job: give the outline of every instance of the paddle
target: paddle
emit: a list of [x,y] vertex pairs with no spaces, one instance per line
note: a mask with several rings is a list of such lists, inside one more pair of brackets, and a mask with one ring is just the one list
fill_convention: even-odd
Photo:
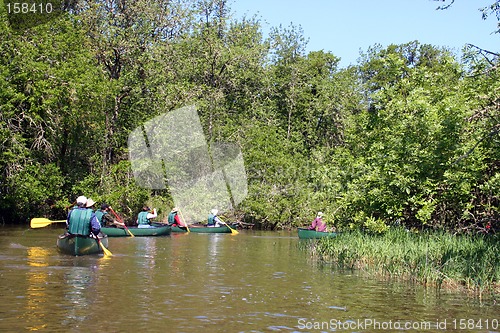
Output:
[[112,254],[102,243],[98,236],[95,236],[95,235],[91,233],[91,237],[92,235],[96,240],[99,245],[103,251],[105,255],[110,256],[112,256]]
[[182,221],[184,224],[186,228],[188,233],[190,232],[190,230],[187,223],[186,223],[181,211],[179,209],[179,211]]
[[66,220],[55,220],[55,221],[47,219],[48,218],[33,218],[30,223],[30,227],[33,228],[38,228],[45,227],[53,223],[57,223],[66,222]]
[[110,206],[109,208],[111,211],[115,216],[118,220],[119,222],[124,224],[124,227],[131,237],[135,237],[131,232],[123,221]]
[[76,205],[78,203],[75,201],[64,208],[66,209],[64,210],[69,210],[71,207]]
[[240,234],[239,233],[239,232],[229,226],[226,222],[222,221],[223,220],[219,217],[220,220],[231,230],[231,234],[234,235]]

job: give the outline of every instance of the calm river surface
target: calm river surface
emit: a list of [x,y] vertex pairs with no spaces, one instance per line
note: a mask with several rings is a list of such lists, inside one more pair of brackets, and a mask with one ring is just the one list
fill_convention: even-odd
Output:
[[131,238],[110,238],[108,247],[113,257],[93,256],[75,257],[59,254],[55,245],[57,235],[63,230],[53,227],[39,229],[0,227],[0,332],[40,331],[45,332],[245,332],[456,332],[500,332],[500,306],[488,301],[453,292],[438,292],[401,283],[380,281],[353,274],[336,272],[330,267],[313,262],[294,232],[241,231],[238,235],[224,234],[173,234],[167,237]]

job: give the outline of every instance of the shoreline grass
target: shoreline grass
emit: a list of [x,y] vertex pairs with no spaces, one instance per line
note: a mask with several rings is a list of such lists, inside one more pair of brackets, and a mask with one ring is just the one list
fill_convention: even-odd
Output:
[[359,231],[340,233],[336,238],[324,238],[312,244],[311,253],[320,260],[336,265],[339,269],[358,269],[386,277],[399,278],[415,282],[427,286],[435,286],[439,288],[463,288],[467,290],[482,293],[486,291],[498,293],[500,286],[500,245],[498,236],[482,235],[454,235],[444,232],[433,232],[415,233],[409,232],[402,228],[393,228],[384,234],[378,235],[367,234]]

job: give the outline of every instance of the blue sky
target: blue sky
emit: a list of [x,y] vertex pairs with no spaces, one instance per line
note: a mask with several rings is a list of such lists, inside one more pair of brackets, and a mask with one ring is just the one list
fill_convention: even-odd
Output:
[[392,44],[401,44],[416,40],[423,44],[452,47],[459,54],[461,49],[467,42],[490,51],[499,51],[500,34],[491,34],[496,28],[496,17],[491,17],[487,20],[482,20],[479,8],[490,5],[495,0],[456,0],[452,7],[446,10],[435,10],[442,3],[429,0],[350,0],[233,0],[230,5],[235,18],[258,16],[262,21],[263,31],[266,35],[271,27],[283,26],[287,27],[292,23],[302,27],[305,37],[309,39],[307,51],[325,50],[341,58],[341,67],[357,63],[360,48],[364,53],[371,45],[378,44],[385,46]]

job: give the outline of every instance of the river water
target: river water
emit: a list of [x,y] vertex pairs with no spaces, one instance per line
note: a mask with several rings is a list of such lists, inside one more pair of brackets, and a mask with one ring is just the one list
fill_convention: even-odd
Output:
[[223,234],[175,234],[165,237],[110,238],[108,247],[114,256],[106,257],[101,255],[76,257],[59,254],[55,245],[57,236],[63,230],[53,227],[39,229],[0,227],[0,332],[21,332],[30,331],[55,332],[233,332],[500,332],[500,306],[493,301],[454,292],[442,292],[404,283],[371,279],[356,273],[342,273],[310,259],[305,241],[299,241],[295,232],[240,231],[239,235]]

